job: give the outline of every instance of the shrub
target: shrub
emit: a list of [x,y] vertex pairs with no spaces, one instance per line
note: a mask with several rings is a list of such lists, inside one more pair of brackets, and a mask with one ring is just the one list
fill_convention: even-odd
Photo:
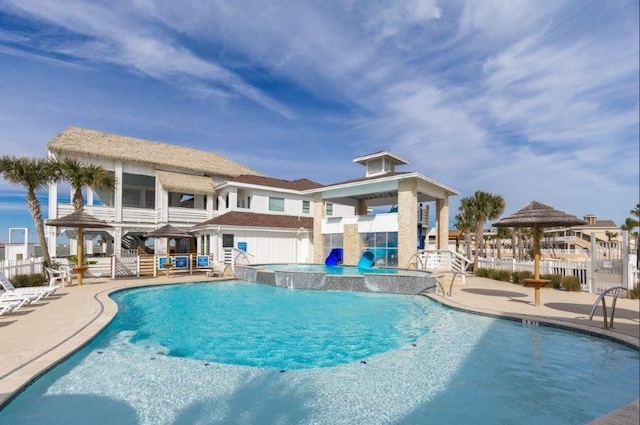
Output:
[[45,274],[39,273],[38,274],[26,275],[17,275],[11,279],[12,284],[17,288],[20,287],[25,287],[42,286],[46,279]]
[[519,284],[523,284],[524,279],[528,279],[533,277],[533,273],[529,271],[516,271],[511,274],[511,279],[513,283]]
[[492,270],[490,277],[495,280],[502,281],[510,282],[511,278],[511,274],[509,271],[505,270]]
[[561,281],[561,285],[562,289],[569,291],[580,291],[581,289],[580,282],[578,278],[579,277],[573,276],[564,276]]
[[541,279],[546,280],[550,280],[550,283],[546,286],[550,287],[552,287],[555,289],[560,289],[562,284],[562,275],[558,274],[548,274],[541,276]]
[[635,284],[633,288],[628,290],[628,297],[631,299],[638,299],[640,296],[639,291],[638,284]]
[[490,276],[491,271],[490,269],[482,268],[478,268],[476,275],[478,277],[482,277],[489,278]]

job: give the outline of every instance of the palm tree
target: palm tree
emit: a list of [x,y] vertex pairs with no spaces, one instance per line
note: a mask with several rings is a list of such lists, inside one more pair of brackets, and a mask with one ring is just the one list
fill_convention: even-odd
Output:
[[505,202],[502,196],[482,191],[476,191],[472,197],[461,199],[460,208],[464,208],[466,212],[472,217],[475,224],[476,238],[476,255],[474,256],[473,271],[476,274],[478,267],[478,262],[479,256],[483,249],[484,241],[483,234],[484,226],[488,220],[492,220],[496,219],[504,212],[505,206]]
[[64,179],[69,182],[74,191],[73,195],[72,202],[76,211],[84,209],[84,198],[82,194],[83,187],[89,187],[93,189],[113,189],[115,186],[115,178],[114,174],[109,172],[100,165],[85,164],[75,159],[67,158],[62,161],[57,163],[58,171]]
[[469,211],[470,209],[465,205],[469,202],[464,199],[462,199],[459,208],[460,213],[455,216],[455,222],[454,227],[460,231],[463,237],[465,242],[466,254],[466,258],[471,258],[471,235],[475,228],[475,224],[472,216],[470,215]]
[[640,232],[634,232],[635,228],[640,226],[640,203],[637,203],[634,209],[630,210],[632,217],[628,217],[625,221],[625,223],[621,226],[621,230],[628,231],[632,235],[636,235],[636,267],[640,268]]
[[496,232],[497,252],[497,259],[501,259],[502,254],[501,250],[502,244],[503,239],[508,239],[512,237],[513,231],[511,228],[503,227],[499,227]]
[[43,255],[45,267],[50,267],[52,263],[48,249],[47,241],[45,236],[41,205],[36,195],[36,192],[45,188],[51,183],[57,180],[57,174],[54,166],[50,160],[46,158],[34,158],[9,156],[5,155],[0,158],[0,174],[10,183],[23,185],[27,190],[27,205],[33,219]]

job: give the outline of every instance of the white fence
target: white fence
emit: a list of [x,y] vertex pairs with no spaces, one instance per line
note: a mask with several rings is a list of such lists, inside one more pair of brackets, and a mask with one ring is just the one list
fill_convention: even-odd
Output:
[[0,261],[0,272],[6,277],[10,279],[18,275],[29,275],[41,273],[44,273],[43,260],[42,258],[30,258],[32,259],[20,260],[14,260]]
[[[597,264],[592,264],[591,258],[584,261],[546,260],[540,260],[540,275],[555,274],[563,276],[576,276],[579,280],[583,291],[593,293],[601,293],[614,286],[621,286],[631,289],[638,283],[639,274],[635,264],[635,256],[632,256],[628,261],[628,273],[622,273],[612,276],[617,276],[617,280],[605,280],[600,278],[600,271],[596,268]],[[480,258],[478,262],[480,268],[499,270],[506,270],[510,272],[523,271],[530,271],[533,275],[534,269],[534,261],[521,261],[510,259]]]

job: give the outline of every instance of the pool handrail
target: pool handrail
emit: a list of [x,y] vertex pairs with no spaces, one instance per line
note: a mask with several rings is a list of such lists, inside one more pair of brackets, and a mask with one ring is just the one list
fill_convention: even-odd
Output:
[[[608,289],[603,292],[597,299],[594,304],[589,317],[590,322],[592,319],[598,304],[602,301],[603,316],[604,324],[604,329],[613,328],[614,317],[615,313],[615,309],[616,303],[620,290],[627,290],[629,289],[621,286],[617,286]],[[613,298],[611,315],[609,324],[607,323],[607,319],[606,302],[604,297],[610,292],[614,292]]]

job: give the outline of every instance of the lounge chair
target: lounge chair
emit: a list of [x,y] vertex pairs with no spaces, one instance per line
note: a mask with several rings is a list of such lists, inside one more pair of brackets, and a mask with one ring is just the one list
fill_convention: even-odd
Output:
[[26,303],[26,299],[20,300],[8,301],[2,300],[0,298],[0,316],[4,314],[9,313],[20,308],[20,307]]
[[0,296],[0,316],[7,313],[11,313],[14,310],[16,310],[23,306],[23,305],[28,304],[27,298],[18,299],[12,300],[3,300]]
[[48,286],[25,287],[17,288],[16,289],[13,285],[1,272],[0,274],[0,287],[3,288],[6,294],[21,295],[28,295],[32,296],[37,295],[38,297],[36,301],[42,298],[45,298],[54,293],[60,286],[54,284],[53,287],[50,279]]

